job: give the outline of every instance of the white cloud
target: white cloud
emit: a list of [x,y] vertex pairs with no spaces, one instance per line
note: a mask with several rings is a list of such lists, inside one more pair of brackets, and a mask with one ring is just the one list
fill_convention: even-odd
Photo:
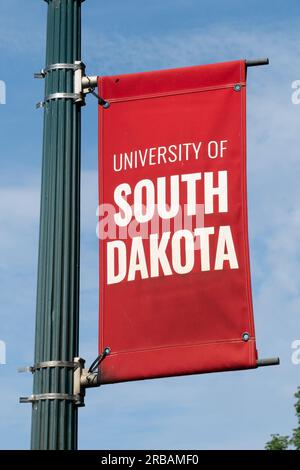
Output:
[[[178,67],[188,65],[206,63],[244,58],[251,59],[259,57],[270,57],[272,65],[279,71],[278,66],[282,69],[280,74],[281,78],[287,73],[298,73],[296,58],[300,48],[297,39],[298,35],[297,26],[288,30],[279,28],[271,31],[266,24],[263,29],[255,28],[243,29],[236,25],[225,25],[220,24],[203,30],[180,31],[180,34],[175,33],[148,35],[134,35],[129,33],[125,35],[112,33],[108,35],[98,31],[87,31],[83,38],[85,55],[88,64],[93,64],[93,73],[105,74],[110,73],[115,74],[125,72],[137,72],[153,68],[166,67]],[[250,74],[262,73],[258,71]]]

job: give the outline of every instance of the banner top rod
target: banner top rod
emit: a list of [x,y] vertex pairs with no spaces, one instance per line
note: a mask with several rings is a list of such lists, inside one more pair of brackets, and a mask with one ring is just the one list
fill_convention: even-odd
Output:
[[255,66],[268,65],[269,63],[269,58],[259,58],[261,59],[246,60],[246,67],[251,67]]

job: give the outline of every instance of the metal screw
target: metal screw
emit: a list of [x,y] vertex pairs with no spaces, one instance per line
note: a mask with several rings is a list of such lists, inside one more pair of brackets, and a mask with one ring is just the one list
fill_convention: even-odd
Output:
[[107,100],[103,105],[104,110],[105,109],[109,108],[110,104]]
[[237,91],[241,91],[241,87],[242,88],[240,84],[235,84],[234,86],[234,90]]
[[243,341],[247,342],[250,338],[250,334],[248,332],[244,332],[242,335],[242,337]]
[[104,350],[104,355],[106,356],[110,354],[111,350],[109,347],[106,347]]

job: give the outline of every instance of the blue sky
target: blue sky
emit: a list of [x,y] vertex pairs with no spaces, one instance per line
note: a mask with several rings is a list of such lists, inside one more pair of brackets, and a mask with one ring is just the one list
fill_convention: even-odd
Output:
[[[83,4],[83,59],[90,75],[133,72],[245,58],[270,57],[270,66],[251,69],[248,75],[248,156],[249,222],[254,303],[258,349],[260,357],[281,356],[281,366],[250,371],[165,379],[108,386],[88,391],[85,408],[80,411],[79,448],[156,448],[249,449],[262,448],[272,432],[288,434],[295,425],[293,394],[299,384],[300,365],[293,365],[291,343],[300,337],[299,251],[300,241],[299,129],[300,107],[291,103],[291,82],[300,78],[299,1],[260,2],[256,1],[186,0],[118,1],[86,0]],[[30,406],[17,404],[19,396],[31,393],[32,376],[16,374],[16,367],[33,363],[33,351],[42,135],[42,111],[35,110],[35,103],[43,97],[43,82],[32,79],[33,73],[44,66],[46,3],[41,0],[0,0],[0,79],[7,83],[7,105],[0,105],[0,337],[7,345],[7,364],[0,367],[0,449],[28,448],[30,431]],[[81,355],[89,363],[95,358],[97,347],[98,274],[98,243],[95,235],[97,196],[97,102],[91,95],[83,112],[82,176],[81,307]]]

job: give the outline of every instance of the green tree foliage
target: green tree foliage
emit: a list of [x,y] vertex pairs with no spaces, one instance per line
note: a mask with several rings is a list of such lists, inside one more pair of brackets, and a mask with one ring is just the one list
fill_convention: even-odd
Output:
[[298,422],[298,427],[293,430],[293,434],[291,439],[291,443],[294,447],[296,450],[300,450],[300,387],[298,387],[298,389],[296,393],[295,394],[296,401],[295,406],[296,414]]
[[267,442],[265,446],[265,450],[287,450],[289,445],[289,436],[281,436],[278,434],[272,434],[271,436],[271,440]]
[[282,436],[278,434],[271,434],[271,440],[267,442],[265,446],[265,450],[288,450],[289,448],[293,450],[300,450],[300,387],[298,387],[297,391],[294,396],[295,396],[296,400],[295,406],[296,414],[298,422],[298,427],[293,430],[292,437],[286,436]]

